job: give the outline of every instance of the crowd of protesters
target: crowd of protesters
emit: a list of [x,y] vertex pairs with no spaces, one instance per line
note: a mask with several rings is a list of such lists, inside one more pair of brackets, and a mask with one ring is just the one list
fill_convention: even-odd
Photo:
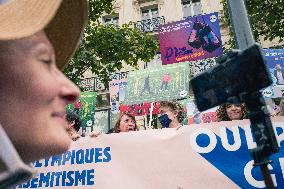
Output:
[[[186,115],[184,108],[179,102],[175,101],[163,101],[159,103],[159,110],[158,119],[161,125],[161,128],[179,128]],[[122,113],[114,125],[114,127],[109,130],[106,134],[125,132],[136,131],[142,130],[140,125],[139,129],[136,119],[131,113],[127,112],[124,113]],[[71,111],[67,113],[66,118],[67,121],[69,126],[67,129],[67,131],[72,139],[73,140],[78,140],[80,137],[78,133],[80,129],[81,125],[81,120],[77,114],[73,111]],[[90,138],[91,137],[98,137],[102,132],[93,131],[89,133]],[[142,127],[145,129],[154,128],[151,126],[145,126],[147,127]]]
[[[162,128],[178,128],[182,126],[182,123],[186,116],[186,112],[183,106],[177,101],[159,101],[159,106],[157,118]],[[230,121],[248,119],[248,111],[244,103],[238,104],[234,104],[226,103],[221,105],[220,105],[216,111],[217,120],[218,122],[223,121]],[[135,116],[128,112],[125,112],[120,115],[118,119],[114,125],[106,134],[125,132],[136,131],[142,130],[142,127],[138,125],[137,121]],[[80,137],[78,133],[81,125],[81,121],[78,115],[74,117],[75,112],[71,112],[66,118],[70,126],[67,131],[70,133],[70,137],[74,140],[76,140]],[[279,102],[280,111],[273,116],[284,116],[284,99],[281,99],[280,104]],[[91,137],[96,137],[103,133],[94,131],[88,134]],[[153,126],[143,126],[143,130],[146,129],[153,129]],[[73,119],[77,120],[78,124],[72,120]]]

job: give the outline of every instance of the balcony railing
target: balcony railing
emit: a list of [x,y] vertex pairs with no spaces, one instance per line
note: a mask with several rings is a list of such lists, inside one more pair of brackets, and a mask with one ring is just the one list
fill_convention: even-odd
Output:
[[[84,91],[102,91],[106,89],[106,88],[99,78],[95,77],[89,77],[91,78],[86,78],[81,80],[80,85],[80,87],[82,87]],[[127,79],[129,71],[125,71],[127,72],[119,72],[112,75],[111,76],[111,80],[116,80]]]
[[114,27],[118,28],[119,26],[119,24],[117,23],[104,23],[104,26],[107,27],[111,25]]
[[135,28],[139,29],[141,31],[146,33],[147,32],[157,32],[160,25],[161,25],[165,24],[165,20],[164,16],[160,16],[162,17],[157,17],[152,19],[148,19],[136,22],[135,24]]

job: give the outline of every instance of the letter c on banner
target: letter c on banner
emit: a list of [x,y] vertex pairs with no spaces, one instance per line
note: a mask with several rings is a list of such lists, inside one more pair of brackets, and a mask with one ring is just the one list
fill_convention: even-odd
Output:
[[[212,151],[216,146],[217,142],[216,135],[210,130],[205,128],[201,128],[199,129],[198,129],[194,132],[192,134],[190,138],[190,142],[192,149],[199,153],[208,153]],[[201,134],[207,135],[209,138],[209,144],[205,147],[200,146],[198,145],[196,140],[199,135],[203,135]]]
[[[253,164],[253,160],[249,161],[246,165],[244,169],[244,174],[247,181],[251,186],[259,188],[265,188],[265,184],[263,180],[260,181],[255,179],[252,174],[252,169],[254,168]],[[277,184],[276,179],[274,174],[271,174],[272,179],[275,187],[277,187]],[[269,164],[268,163],[268,168],[269,170],[273,170],[273,167]]]

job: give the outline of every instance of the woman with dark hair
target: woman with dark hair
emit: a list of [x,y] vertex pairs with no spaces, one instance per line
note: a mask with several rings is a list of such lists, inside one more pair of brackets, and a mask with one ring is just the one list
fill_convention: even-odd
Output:
[[181,122],[183,121],[185,117],[185,113],[184,109],[181,104],[175,101],[161,101],[159,104],[159,112],[160,116],[158,118],[163,128],[175,128],[179,127]]
[[113,129],[113,133],[127,132],[132,131],[138,131],[137,126],[135,118],[132,114],[128,113],[123,113],[117,121]]
[[220,105],[218,109],[217,110],[217,117],[218,121],[227,121],[238,120],[247,119],[248,117],[248,115],[246,107],[244,104],[231,104],[228,103]]
[[82,121],[78,114],[72,111],[68,111],[70,112],[67,112],[66,116],[66,120],[68,124],[68,125],[67,129],[66,129],[69,135],[72,139],[74,141],[78,140],[80,138],[80,134],[79,136],[78,131],[80,130]]

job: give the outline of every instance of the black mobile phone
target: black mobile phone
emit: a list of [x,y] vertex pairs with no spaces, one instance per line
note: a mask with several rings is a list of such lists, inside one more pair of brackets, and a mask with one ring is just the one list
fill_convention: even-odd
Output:
[[263,59],[262,49],[257,43],[245,50],[241,51],[234,56],[228,57],[223,62],[196,76],[190,80],[190,84],[192,88],[197,106],[200,112],[224,103],[228,101],[228,99],[234,97],[238,97],[243,93],[252,93],[264,88],[272,84],[272,80],[269,72],[266,66],[264,58]]

